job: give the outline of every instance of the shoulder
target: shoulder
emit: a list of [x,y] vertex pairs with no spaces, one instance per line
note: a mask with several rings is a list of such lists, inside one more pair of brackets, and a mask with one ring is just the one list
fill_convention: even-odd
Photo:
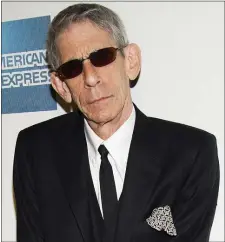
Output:
[[152,134],[156,137],[162,138],[165,140],[173,141],[178,140],[181,142],[189,142],[196,142],[204,140],[215,140],[215,136],[211,133],[199,128],[191,126],[187,124],[167,120],[156,117],[151,117],[147,116],[135,106],[136,112],[136,116],[137,122],[139,119],[139,125],[138,125],[140,129],[146,129],[142,132],[148,134]]
[[83,120],[83,119],[79,112],[75,110],[75,112],[68,113],[60,116],[55,117],[46,121],[39,123],[33,125],[24,129],[19,132],[19,136],[25,137],[30,139],[34,138],[43,137],[56,136],[57,134],[58,138],[62,133],[67,131],[68,130],[72,127],[76,128],[76,126],[80,124]]
[[198,139],[207,138],[211,138],[215,137],[214,135],[207,131],[199,128],[182,123],[172,121],[161,119],[154,117],[147,117],[149,122],[149,125],[153,125],[157,130],[165,135],[181,137],[186,137],[188,140],[188,138],[193,139],[193,138]]
[[167,144],[172,148],[170,149],[177,150],[198,150],[208,148],[215,148],[216,146],[216,138],[213,134],[202,129],[185,124],[166,120],[161,119],[154,117],[147,117],[148,121],[148,127],[152,127],[159,138],[160,142]]
[[169,157],[175,162],[177,161],[177,165],[182,164],[183,168],[181,169],[189,169],[198,157],[198,162],[200,169],[202,166],[211,167],[217,167],[218,163],[217,152],[217,144],[216,137],[212,134],[204,130],[195,127],[180,123],[164,120],[158,118],[148,117],[148,127],[152,126],[153,131],[154,137],[156,147],[160,147],[160,152]]

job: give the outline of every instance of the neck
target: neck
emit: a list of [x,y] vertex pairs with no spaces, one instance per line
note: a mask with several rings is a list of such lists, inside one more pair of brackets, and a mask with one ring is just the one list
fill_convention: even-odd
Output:
[[124,123],[129,117],[131,114],[133,105],[131,100],[130,100],[126,102],[122,109],[117,115],[115,118],[105,123],[97,124],[99,123],[95,123],[92,121],[88,120],[87,119],[88,123],[92,129],[101,139],[105,140],[107,139],[115,133]]

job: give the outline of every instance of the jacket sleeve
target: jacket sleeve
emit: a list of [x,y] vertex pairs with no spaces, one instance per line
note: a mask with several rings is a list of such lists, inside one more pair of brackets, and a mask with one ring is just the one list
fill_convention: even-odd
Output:
[[171,242],[208,242],[217,204],[219,185],[219,164],[217,152],[216,138],[212,135],[207,135],[198,151],[193,164],[184,183],[175,203],[173,217],[174,215],[174,224],[177,232],[177,236],[171,239]]
[[13,183],[14,191],[16,206],[17,228],[17,242],[44,242],[43,235],[41,228],[40,213],[36,195],[32,165],[32,159],[29,155],[29,146],[26,141],[23,131],[19,133],[17,140],[15,151],[13,170]]

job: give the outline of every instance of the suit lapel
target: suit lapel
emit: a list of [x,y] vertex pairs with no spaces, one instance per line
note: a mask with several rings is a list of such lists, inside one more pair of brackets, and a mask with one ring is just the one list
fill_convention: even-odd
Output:
[[91,228],[90,209],[88,199],[88,192],[90,188],[90,184],[88,180],[91,176],[89,168],[88,157],[83,125],[83,119],[79,114],[73,113],[69,123],[65,123],[65,129],[61,134],[60,138],[61,142],[58,148],[63,155],[56,158],[56,164],[59,176],[67,198],[73,214],[78,224],[78,226],[81,231],[83,238],[84,242],[93,242],[92,227]]
[[151,119],[148,118],[136,108],[136,120],[132,139],[128,159],[127,167],[123,189],[120,200],[117,224],[117,228],[115,236],[115,242],[126,242],[130,241],[136,223],[141,220],[147,205],[150,206],[151,204],[155,186],[159,178],[160,170],[159,162],[160,158],[160,152],[156,134],[153,127],[151,127]]

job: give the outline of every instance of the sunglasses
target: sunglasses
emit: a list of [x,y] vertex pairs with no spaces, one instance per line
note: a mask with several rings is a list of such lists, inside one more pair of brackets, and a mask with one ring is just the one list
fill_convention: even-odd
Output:
[[76,77],[82,73],[83,69],[83,61],[87,59],[89,59],[92,64],[96,67],[102,67],[107,65],[111,63],[116,59],[117,51],[118,50],[120,50],[120,48],[108,47],[106,48],[100,49],[91,53],[87,58],[83,59],[74,59],[67,62],[58,67],[56,71],[55,71],[59,77],[63,80],[66,79],[70,79]]

